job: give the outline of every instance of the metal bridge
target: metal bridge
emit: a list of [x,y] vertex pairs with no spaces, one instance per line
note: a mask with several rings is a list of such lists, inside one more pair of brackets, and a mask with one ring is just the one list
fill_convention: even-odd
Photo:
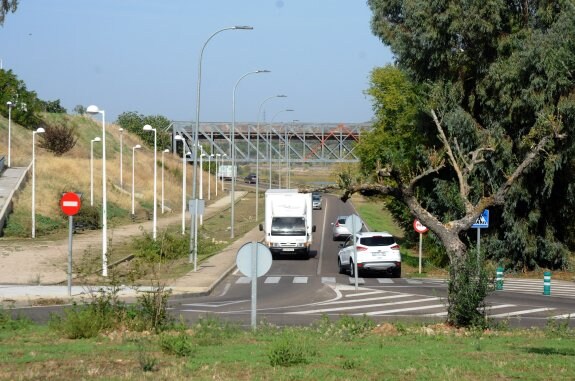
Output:
[[[370,131],[373,126],[369,123],[303,123],[299,122],[281,123],[239,123],[235,122],[234,139],[236,162],[245,164],[254,163],[258,160],[268,162],[290,162],[294,164],[313,163],[355,162],[359,161],[354,151],[356,145],[363,133]],[[199,125],[198,137],[199,143],[204,151],[208,154],[219,154],[223,156],[231,157],[231,123],[204,122]],[[195,122],[175,121],[171,126],[173,138],[178,134],[184,136],[188,145],[192,145]]]

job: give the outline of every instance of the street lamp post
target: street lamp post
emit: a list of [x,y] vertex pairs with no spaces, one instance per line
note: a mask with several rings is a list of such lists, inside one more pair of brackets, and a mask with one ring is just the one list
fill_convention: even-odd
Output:
[[132,216],[134,219],[135,215],[135,204],[134,200],[135,190],[135,150],[140,149],[141,145],[138,144],[132,147],[132,176],[131,197],[131,208]]
[[154,134],[154,173],[153,190],[154,194],[153,201],[153,229],[152,227],[153,233],[153,239],[155,242],[157,235],[157,151],[156,153],[157,147],[157,130],[149,125],[145,125],[143,128],[144,131],[152,131]]
[[[200,145],[200,153],[201,151],[200,158],[200,186],[199,199],[203,201],[203,159],[206,155],[203,151],[203,150]],[[203,214],[201,214],[200,217],[200,225],[203,225]]]
[[291,188],[291,147],[290,143],[291,139],[294,135],[293,128],[294,122],[299,122],[299,120],[295,119],[293,120],[292,121],[292,132],[291,136],[288,136],[287,142],[288,146],[287,161],[287,176],[288,186],[287,184],[288,189]]
[[181,234],[184,235],[185,233],[185,222],[186,200],[186,164],[185,139],[180,135],[176,135],[174,139],[182,142],[182,229]]
[[236,169],[236,158],[235,135],[235,105],[236,91],[238,86],[242,79],[252,74],[267,73],[271,72],[268,70],[256,70],[247,73],[240,77],[236,83],[233,89],[232,106],[232,116],[231,139],[231,157],[232,177],[231,192],[230,196],[231,208],[231,234],[230,236],[233,240],[234,236],[234,223],[235,201],[235,195]]
[[273,188],[272,187],[272,155],[271,134],[271,130],[273,127],[273,122],[274,120],[280,113],[285,112],[292,112],[295,110],[291,109],[284,109],[286,110],[281,110],[276,113],[272,118],[270,121],[270,127],[268,130],[268,136],[269,158],[269,189]]
[[90,205],[93,206],[94,193],[93,186],[93,143],[96,142],[100,142],[101,138],[98,136],[91,140],[90,161]]
[[8,107],[8,151],[7,166],[11,168],[11,111],[13,107],[13,104],[10,100],[6,103]]
[[162,170],[161,175],[162,181],[161,200],[161,211],[163,215],[164,213],[164,155],[165,153],[169,153],[171,151],[168,149],[166,149],[162,151]]
[[120,136],[120,188],[123,189],[123,133],[124,129],[123,128],[119,128]]
[[32,238],[35,238],[35,135],[41,133],[45,132],[44,128],[40,127],[35,131],[33,131],[32,138],[32,199],[31,204],[32,213],[31,211],[32,223],[31,234]]
[[211,200],[211,161],[214,156],[214,154],[210,154],[209,156],[208,154],[208,200]]
[[105,117],[105,110],[100,110],[96,105],[91,105],[85,110],[89,114],[102,114],[102,261],[103,259],[102,268],[102,276],[106,277],[108,275],[107,256],[107,211],[106,168],[106,146]]
[[[197,91],[196,104],[196,120],[193,139],[194,150],[193,151],[193,160],[194,164],[193,173],[193,182],[192,199],[196,199],[197,158],[197,154],[196,147],[197,149],[199,131],[200,109],[201,81],[201,71],[203,54],[206,46],[213,37],[221,32],[228,30],[251,30],[254,28],[250,26],[235,26],[223,28],[215,32],[207,39],[202,47],[199,58]],[[189,263],[194,262],[194,271],[197,270],[195,260],[197,253],[197,228],[196,224],[197,214],[197,203],[194,202],[195,207],[194,214],[192,219],[193,223],[193,242],[194,240],[193,250],[190,254]]]
[[288,97],[285,95],[276,95],[265,99],[260,105],[258,111],[257,117],[256,136],[256,208],[255,217],[257,222],[259,215],[259,181],[260,177],[259,170],[259,144],[260,128],[259,130],[260,122],[260,117],[262,108],[265,103],[270,100],[276,98],[283,98]]
[[215,174],[215,192],[216,198],[218,195],[218,163],[219,159],[221,156],[221,154],[216,154],[215,163],[216,163]]

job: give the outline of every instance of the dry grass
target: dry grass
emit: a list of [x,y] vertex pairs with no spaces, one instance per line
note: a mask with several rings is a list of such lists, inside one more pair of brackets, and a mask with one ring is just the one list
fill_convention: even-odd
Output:
[[[77,128],[78,142],[73,149],[60,157],[38,147],[39,138],[37,135],[36,160],[36,214],[53,217],[60,215],[59,200],[62,192],[74,191],[83,193],[82,201],[86,206],[90,201],[90,140],[97,136],[101,136],[101,122],[95,119],[79,116],[66,116]],[[108,203],[112,203],[123,209],[131,211],[132,155],[132,147],[139,143],[143,149],[136,151],[135,170],[135,195],[136,213],[144,207],[151,209],[153,202],[153,173],[154,167],[153,150],[143,145],[139,138],[125,131],[123,137],[123,162],[122,167],[123,188],[120,187],[120,138],[119,125],[107,124],[106,129],[107,189]],[[178,157],[166,152],[164,159],[164,203],[167,213],[172,210],[181,214],[182,184],[182,160]],[[11,157],[11,166],[27,166],[31,161],[32,146],[31,141],[32,132],[12,122]],[[94,205],[100,204],[102,197],[102,150],[101,143],[94,143]],[[14,207],[28,216],[31,212],[31,182],[29,181],[17,197]],[[0,151],[5,153],[7,144],[7,120],[0,117]],[[158,212],[161,213],[160,207],[162,194],[162,169],[159,163],[157,170],[157,188]],[[187,165],[188,193],[191,193],[192,165]],[[208,172],[203,173],[204,197],[207,198]],[[161,150],[165,147],[158,147],[157,162],[161,163],[162,157]],[[63,116],[46,115],[47,119],[63,118]],[[215,196],[214,178],[212,175],[212,196]]]

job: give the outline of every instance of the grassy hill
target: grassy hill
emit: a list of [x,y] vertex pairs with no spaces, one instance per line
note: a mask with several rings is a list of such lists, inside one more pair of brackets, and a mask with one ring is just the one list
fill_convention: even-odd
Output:
[[[102,134],[101,119],[88,116],[73,116],[62,114],[43,114],[42,118],[49,124],[66,123],[75,126],[78,139],[73,149],[59,157],[40,147],[41,135],[37,135],[36,156],[36,227],[38,237],[55,230],[66,227],[67,217],[62,214],[59,207],[59,202],[62,192],[83,192],[82,209],[90,204],[90,140]],[[137,216],[146,216],[146,210],[152,211],[153,205],[153,149],[144,146],[139,138],[125,131],[123,135],[123,187],[120,186],[120,135],[119,126],[112,124],[106,124],[106,148],[108,192],[108,213],[110,225],[129,222],[131,212],[132,148],[137,144],[141,144],[143,149],[136,151],[135,190],[135,207]],[[164,190],[164,205],[176,212],[181,212],[181,186],[182,164],[180,157],[165,153]],[[31,182],[29,181],[15,200],[14,212],[10,217],[5,232],[6,236],[29,236],[31,224]],[[24,167],[30,165],[32,148],[32,132],[12,122],[11,155],[11,165]],[[94,207],[100,209],[102,196],[102,144],[94,142]],[[7,148],[8,122],[6,118],[0,117],[0,154],[6,154]],[[158,147],[157,161],[159,165],[157,171],[158,203],[161,203],[161,150],[168,147]],[[188,168],[188,179],[192,179],[191,168]],[[207,172],[203,179],[207,182]],[[158,208],[158,216],[162,211]],[[191,187],[190,180],[187,187]]]

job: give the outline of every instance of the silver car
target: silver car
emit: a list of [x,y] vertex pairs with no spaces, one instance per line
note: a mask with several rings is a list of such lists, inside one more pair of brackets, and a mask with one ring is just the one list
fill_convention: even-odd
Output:
[[351,234],[350,230],[345,226],[346,221],[349,216],[337,216],[335,222],[331,223],[332,227],[332,237],[334,241],[339,240],[343,240],[350,236]]

